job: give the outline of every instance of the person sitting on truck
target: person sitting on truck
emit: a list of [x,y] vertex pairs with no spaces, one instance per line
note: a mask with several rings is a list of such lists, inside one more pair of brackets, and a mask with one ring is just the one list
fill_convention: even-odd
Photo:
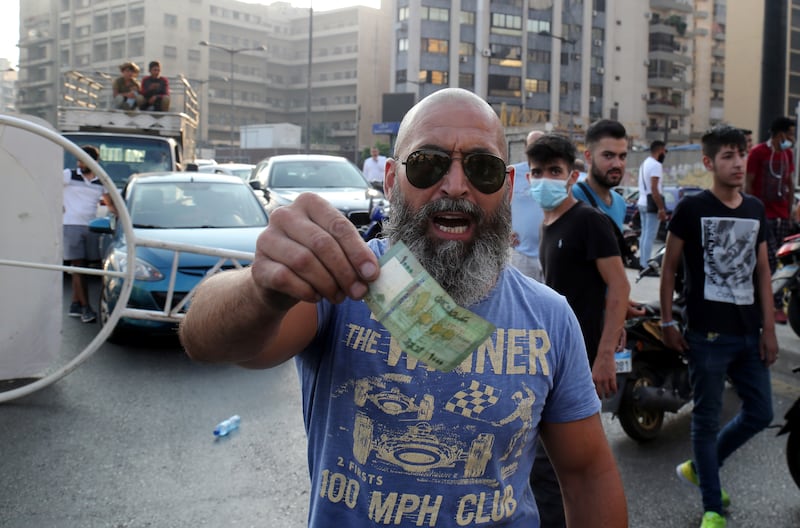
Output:
[[119,66],[121,75],[113,81],[112,87],[113,93],[113,108],[127,110],[137,109],[144,104],[144,98],[140,92],[140,85],[137,79],[140,69],[134,62],[125,62]]
[[167,78],[160,75],[161,69],[161,63],[158,61],[151,61],[148,66],[150,74],[142,80],[140,92],[145,101],[140,105],[141,110],[158,111],[169,111],[170,97],[169,83]]

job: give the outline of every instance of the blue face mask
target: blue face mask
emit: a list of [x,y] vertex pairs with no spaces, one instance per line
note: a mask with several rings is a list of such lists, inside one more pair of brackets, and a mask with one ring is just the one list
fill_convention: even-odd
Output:
[[531,179],[529,193],[532,199],[536,201],[544,210],[552,210],[559,206],[568,196],[567,181],[561,180],[546,178]]
[[781,150],[786,150],[792,147],[792,143],[789,139],[785,139],[781,141],[780,146]]

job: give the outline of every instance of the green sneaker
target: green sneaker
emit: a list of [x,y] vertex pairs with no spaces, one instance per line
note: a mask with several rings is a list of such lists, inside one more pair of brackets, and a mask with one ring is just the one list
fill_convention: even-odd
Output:
[[[685,462],[680,464],[676,468],[676,473],[679,478],[684,481],[695,486],[699,486],[699,480],[693,463],[690,459]],[[721,489],[721,498],[723,507],[727,508],[730,504],[730,495],[723,489]],[[707,526],[717,526],[712,524],[711,524]]]
[[709,511],[704,513],[701,524],[700,528],[726,528],[726,519],[721,515],[713,511]]

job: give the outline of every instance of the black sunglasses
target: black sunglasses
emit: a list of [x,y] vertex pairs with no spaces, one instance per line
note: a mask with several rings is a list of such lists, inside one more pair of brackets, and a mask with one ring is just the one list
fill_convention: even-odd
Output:
[[402,164],[406,166],[406,175],[410,183],[415,187],[423,189],[431,187],[438,182],[449,172],[452,161],[460,159],[463,170],[469,181],[476,189],[485,194],[493,194],[503,186],[508,169],[503,159],[497,156],[486,153],[469,153],[460,158],[454,158],[448,153],[436,150],[419,150],[411,153]]

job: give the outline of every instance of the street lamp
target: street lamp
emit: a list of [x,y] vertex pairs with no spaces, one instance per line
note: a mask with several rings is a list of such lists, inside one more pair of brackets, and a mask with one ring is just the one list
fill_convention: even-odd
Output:
[[234,56],[239,53],[247,51],[266,51],[266,47],[262,45],[254,47],[240,48],[230,48],[214,44],[207,41],[200,41],[199,45],[204,46],[228,53],[230,57],[230,130],[230,145],[231,157],[234,150],[235,136],[234,132],[235,124],[235,112],[234,89]]
[[[565,37],[557,35],[545,30],[541,30],[538,35],[546,36],[562,42],[569,46],[569,51],[567,65],[571,64],[571,58],[574,54],[574,46],[578,41],[574,39],[569,39]],[[575,114],[575,98],[573,92],[575,87],[568,84],[568,95],[570,106],[570,114],[569,131],[570,139],[571,141],[574,130]]]

